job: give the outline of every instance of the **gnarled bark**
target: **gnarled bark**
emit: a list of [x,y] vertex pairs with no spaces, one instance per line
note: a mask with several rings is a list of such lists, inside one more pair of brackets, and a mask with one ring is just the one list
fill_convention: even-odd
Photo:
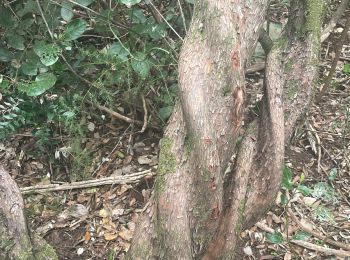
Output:
[[0,164],[0,259],[11,259],[20,260],[39,259],[37,260],[46,259],[55,260],[57,257],[51,246],[50,246],[41,238],[34,235],[31,238],[23,211],[24,205],[20,191],[16,183]]
[[[147,211],[142,215],[128,255],[128,259],[234,259],[237,239],[241,231],[257,221],[271,205],[278,191],[282,176],[282,168],[285,144],[289,142],[293,129],[305,113],[311,98],[312,91],[316,78],[322,8],[320,0],[294,1],[291,5],[291,18],[280,40],[275,44],[267,58],[264,88],[264,97],[261,103],[261,114],[245,127],[242,143],[237,144],[244,113],[245,85],[245,65],[249,61],[263,23],[268,2],[263,0],[253,1],[206,0],[196,2],[191,28],[183,46],[179,63],[180,103],[176,107],[161,143],[159,167],[154,196]],[[225,176],[225,171],[230,158],[237,150],[237,154],[233,171]],[[290,95],[290,91],[295,91],[296,95]]]

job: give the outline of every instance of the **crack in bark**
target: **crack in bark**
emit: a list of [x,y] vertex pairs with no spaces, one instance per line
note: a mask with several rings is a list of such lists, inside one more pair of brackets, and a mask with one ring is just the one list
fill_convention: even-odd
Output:
[[[171,150],[176,155],[177,167],[173,172],[165,176],[165,191],[155,198],[156,216],[152,219],[148,217],[142,225],[143,231],[136,234],[131,247],[130,259],[140,259],[142,255],[135,250],[136,246],[144,244],[150,247],[158,245],[148,256],[152,259],[157,257],[162,259],[207,259],[234,259],[236,243],[241,230],[253,224],[261,217],[273,200],[278,191],[282,176],[284,145],[288,144],[297,121],[304,115],[310,100],[317,73],[317,57],[320,43],[318,31],[322,25],[316,23],[318,28],[309,28],[297,31],[308,24],[309,19],[318,19],[318,17],[305,17],[305,12],[298,11],[310,8],[300,1],[293,1],[291,6],[295,19],[290,19],[284,34],[275,45],[267,58],[264,99],[262,103],[262,114],[245,129],[245,136],[239,147],[234,169],[227,183],[224,183],[224,172],[230,156],[235,150],[240,125],[236,120],[242,116],[240,95],[233,95],[239,88],[244,89],[244,65],[250,57],[251,49],[256,42],[261,25],[258,17],[262,17],[267,9],[264,1],[249,11],[238,3],[233,4],[229,1],[208,1],[198,2],[192,24],[181,53],[179,70],[180,76],[181,107],[177,107],[164,136],[174,141]],[[162,228],[155,232],[154,243],[148,242],[145,232],[149,226],[154,229],[158,224]],[[295,82],[298,95],[289,99],[290,82]],[[231,95],[225,95],[221,90],[229,83]],[[191,149],[186,153],[186,138],[191,140]],[[310,16],[320,14],[316,9],[306,13]],[[297,65],[287,63],[290,59],[297,59]],[[236,11],[240,8],[244,9],[242,18]],[[221,15],[217,21],[211,10]],[[321,0],[308,0],[317,5]],[[228,31],[232,35],[228,38],[224,38]],[[227,26],[223,28],[218,26],[225,22]],[[252,23],[245,23],[250,16]],[[231,16],[225,18],[229,9]],[[206,14],[206,20],[203,20],[202,14]],[[235,53],[233,61],[231,53]]]

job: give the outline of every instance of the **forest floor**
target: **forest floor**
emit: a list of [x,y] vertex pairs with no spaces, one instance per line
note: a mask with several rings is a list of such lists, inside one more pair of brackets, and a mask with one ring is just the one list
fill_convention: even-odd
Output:
[[[70,181],[64,191],[25,191],[26,187],[66,182],[72,170],[72,165],[64,140],[70,136],[58,136],[63,146],[56,148],[54,161],[35,146],[37,139],[31,135],[31,129],[26,129],[0,144],[0,161],[9,171],[24,193],[26,211],[30,228],[39,233],[55,248],[60,259],[122,259],[129,247],[138,217],[151,194],[156,170],[161,132],[148,127],[142,134],[139,129],[120,121],[110,120],[101,121],[92,116],[87,122],[90,133],[81,143],[93,158],[85,165],[84,172],[90,174],[89,179],[99,179],[113,176],[115,180],[122,180],[119,184],[91,183],[85,182],[79,185],[90,185],[85,188],[74,188]],[[324,95],[317,90],[315,101],[308,113],[307,120],[296,132],[285,158],[284,184],[276,200],[276,204],[257,225],[241,233],[242,243],[242,259],[336,259],[336,254],[341,260],[341,249],[350,250],[350,93],[350,76],[343,73],[345,64],[350,62],[350,46],[346,45],[343,50],[331,88]],[[325,42],[320,70],[321,78],[329,70],[334,54],[331,42]],[[261,88],[261,74],[257,73],[248,77],[247,84],[255,87],[255,91],[249,91],[250,99],[260,98],[257,89]],[[104,114],[95,109],[94,113]]]

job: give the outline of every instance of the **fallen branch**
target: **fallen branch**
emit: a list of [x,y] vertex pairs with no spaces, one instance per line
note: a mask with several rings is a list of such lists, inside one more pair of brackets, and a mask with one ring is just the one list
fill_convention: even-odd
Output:
[[337,23],[340,19],[345,11],[348,5],[350,5],[350,0],[342,0],[335,12],[333,14],[329,22],[325,27],[325,28],[322,32],[321,38],[321,42],[323,42],[328,38],[330,34],[333,30]]
[[146,102],[144,96],[145,95],[140,96],[142,97],[142,100],[144,112],[144,120],[142,128],[140,132],[142,133],[146,130],[148,118],[148,114]]
[[345,249],[350,251],[350,245],[345,244],[331,239],[323,235],[318,233],[306,226],[301,222],[299,220],[296,216],[292,210],[293,209],[288,208],[288,213],[295,223],[299,225],[302,229],[313,236],[318,238],[324,241],[324,242],[340,248]]
[[265,69],[265,62],[258,62],[251,65],[251,66],[246,69],[245,74],[251,74],[256,72],[261,71]]
[[332,63],[331,68],[329,72],[327,77],[325,79],[324,85],[321,92],[324,93],[328,90],[329,87],[333,77],[334,72],[335,73],[340,56],[342,49],[342,48],[346,41],[347,37],[347,32],[349,31],[350,27],[350,10],[349,10],[345,12],[347,18],[345,26],[338,41],[335,45],[336,45],[335,50],[335,56]]
[[96,187],[105,185],[124,184],[134,184],[139,182],[145,178],[149,178],[155,176],[155,172],[150,169],[144,171],[131,174],[127,175],[108,177],[85,181],[68,183],[66,184],[56,184],[42,185],[38,185],[22,188],[20,190],[22,194],[35,193],[58,191],[77,189]]
[[[321,252],[327,255],[334,255],[340,257],[349,257],[350,255],[350,251],[346,251],[333,249],[320,246],[312,244],[312,243],[299,240],[292,240],[288,241],[299,246],[313,250],[319,252]],[[270,233],[274,233],[276,231],[275,230],[269,227],[266,224],[259,222],[254,225],[261,229],[265,231]],[[287,238],[286,235],[282,234],[283,238],[285,239]]]
[[92,102],[88,100],[86,100],[86,102],[93,106],[94,106],[99,109],[107,113],[116,118],[124,121],[128,123],[133,123],[138,125],[142,125],[144,124],[140,121],[132,119],[121,114],[110,109],[106,107]]

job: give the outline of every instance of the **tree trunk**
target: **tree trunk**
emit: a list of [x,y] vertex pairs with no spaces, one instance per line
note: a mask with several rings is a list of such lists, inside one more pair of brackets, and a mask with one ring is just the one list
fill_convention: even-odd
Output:
[[[245,68],[251,57],[265,18],[268,1],[197,0],[195,6],[191,26],[181,51],[179,69],[180,102],[176,107],[161,143],[159,163],[154,195],[146,211],[142,214],[127,259],[234,259],[237,240],[241,231],[252,225],[263,216],[274,200],[280,186],[284,153],[284,147],[289,141],[296,124],[304,115],[311,99],[313,87],[316,81],[322,8],[321,0],[297,0],[291,3],[290,19],[281,38],[276,42],[267,57],[264,87],[264,95],[261,105],[261,115],[245,122],[245,128],[240,128],[245,115],[248,118],[245,108]],[[233,171],[224,174],[232,154],[236,154]]]
[[51,260],[58,259],[53,249],[41,238],[29,232],[23,211],[24,205],[22,197],[19,189],[15,182],[0,164],[0,242],[0,259],[28,260],[31,259],[49,259]]

